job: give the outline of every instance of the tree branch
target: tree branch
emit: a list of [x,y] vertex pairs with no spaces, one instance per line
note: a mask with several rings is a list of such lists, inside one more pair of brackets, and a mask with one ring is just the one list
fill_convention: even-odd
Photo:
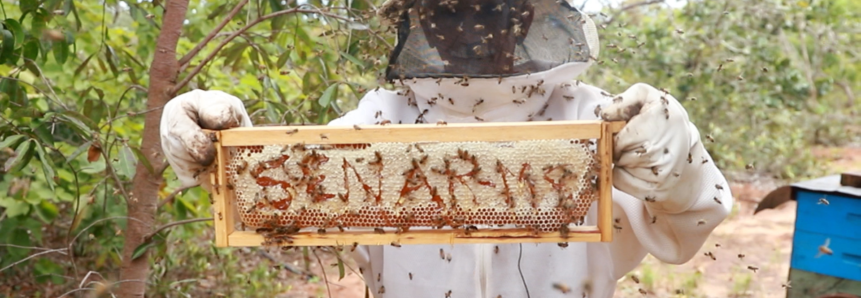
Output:
[[182,72],[186,69],[191,59],[198,54],[201,49],[206,46],[208,42],[212,40],[233,18],[249,0],[243,0],[237,4],[215,29],[214,29],[199,43],[190,51],[179,60],[180,70],[178,71]]
[[170,194],[163,200],[159,203],[158,208],[162,207],[166,204],[170,203],[174,200],[177,195],[183,191],[187,190],[194,187],[195,186],[190,186],[192,187],[182,187],[178,189],[177,189]]
[[250,22],[245,26],[232,34],[224,40],[206,57],[185,77],[170,90],[169,94],[173,96],[186,85],[188,84],[193,77],[201,71],[203,67],[215,57],[225,45],[255,25],[265,20],[279,16],[297,13],[320,14],[329,17],[346,21],[350,21],[347,18],[337,15],[325,12],[318,9],[308,9],[298,7],[290,9],[279,11],[262,16]]
[[666,2],[663,0],[648,0],[650,1],[645,1],[633,3],[622,7],[613,13],[609,19],[602,24],[607,25],[608,25],[614,21],[620,14],[626,11],[637,7],[649,5]]
[[190,219],[173,222],[159,227],[149,234],[144,237],[144,241],[148,241],[150,239],[159,232],[163,230],[174,226],[197,222],[210,221],[214,219],[212,218],[197,218],[193,219]]

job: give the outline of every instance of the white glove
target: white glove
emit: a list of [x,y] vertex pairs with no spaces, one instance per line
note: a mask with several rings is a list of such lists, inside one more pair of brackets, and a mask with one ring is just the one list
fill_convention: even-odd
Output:
[[702,195],[715,193],[715,188],[711,178],[717,170],[701,143],[698,130],[689,120],[686,110],[673,96],[646,84],[638,83],[614,98],[612,103],[603,109],[602,118],[611,121],[627,121],[626,126],[615,136],[614,157],[615,167],[613,172],[614,186],[622,191],[644,200],[649,209],[670,213],[678,213],[689,209]]
[[241,100],[231,95],[221,91],[212,91],[194,90],[175,97],[164,106],[160,126],[160,134],[162,149],[183,187],[189,187],[200,185],[209,191],[210,189],[208,173],[216,155],[215,149],[209,137],[201,131],[201,128],[217,130],[239,127],[251,127],[252,123]]

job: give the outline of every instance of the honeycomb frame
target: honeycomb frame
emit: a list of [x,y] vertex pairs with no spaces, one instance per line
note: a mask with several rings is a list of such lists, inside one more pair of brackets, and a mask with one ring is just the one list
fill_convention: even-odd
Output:
[[[240,128],[209,132],[216,148],[217,156],[211,178],[215,224],[216,246],[270,246],[398,245],[448,243],[612,242],[612,159],[613,135],[623,128],[624,122],[579,121],[431,124],[404,124],[345,126],[280,126]],[[586,164],[580,163],[570,168],[554,168],[566,159],[583,161],[585,152],[581,148],[593,148]],[[597,207],[597,217],[584,226],[585,215],[591,207]],[[343,170],[343,176],[332,177],[336,168]],[[566,175],[577,181],[567,184],[562,182]],[[539,174],[523,180],[526,171]],[[375,166],[379,164],[379,172],[367,172]],[[518,199],[512,195],[515,188],[520,190]],[[476,189],[485,189],[477,195]]]

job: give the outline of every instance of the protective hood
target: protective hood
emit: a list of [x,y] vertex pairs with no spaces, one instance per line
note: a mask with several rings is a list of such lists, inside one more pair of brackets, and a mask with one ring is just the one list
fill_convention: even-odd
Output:
[[498,78],[513,77],[543,72],[567,64],[587,64],[598,57],[598,39],[594,24],[589,17],[564,0],[390,0],[381,7],[380,15],[397,28],[397,42],[390,56],[385,78],[390,81],[424,78]]
[[565,1],[553,0],[390,0],[382,6],[381,15],[398,29],[398,41],[391,55],[386,74],[387,80],[410,88],[426,123],[441,120],[453,122],[497,121],[529,121],[547,108],[547,100],[559,84],[571,81],[586,70],[598,56],[598,40],[596,28],[591,19]]

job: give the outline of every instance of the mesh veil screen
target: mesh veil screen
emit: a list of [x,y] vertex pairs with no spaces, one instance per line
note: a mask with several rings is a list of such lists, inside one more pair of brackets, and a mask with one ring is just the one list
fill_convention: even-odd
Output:
[[388,14],[397,16],[398,42],[389,62],[387,80],[432,77],[505,77],[540,72],[568,62],[588,62],[590,53],[583,27],[585,20],[577,9],[570,6],[567,1],[551,0],[400,0]]

